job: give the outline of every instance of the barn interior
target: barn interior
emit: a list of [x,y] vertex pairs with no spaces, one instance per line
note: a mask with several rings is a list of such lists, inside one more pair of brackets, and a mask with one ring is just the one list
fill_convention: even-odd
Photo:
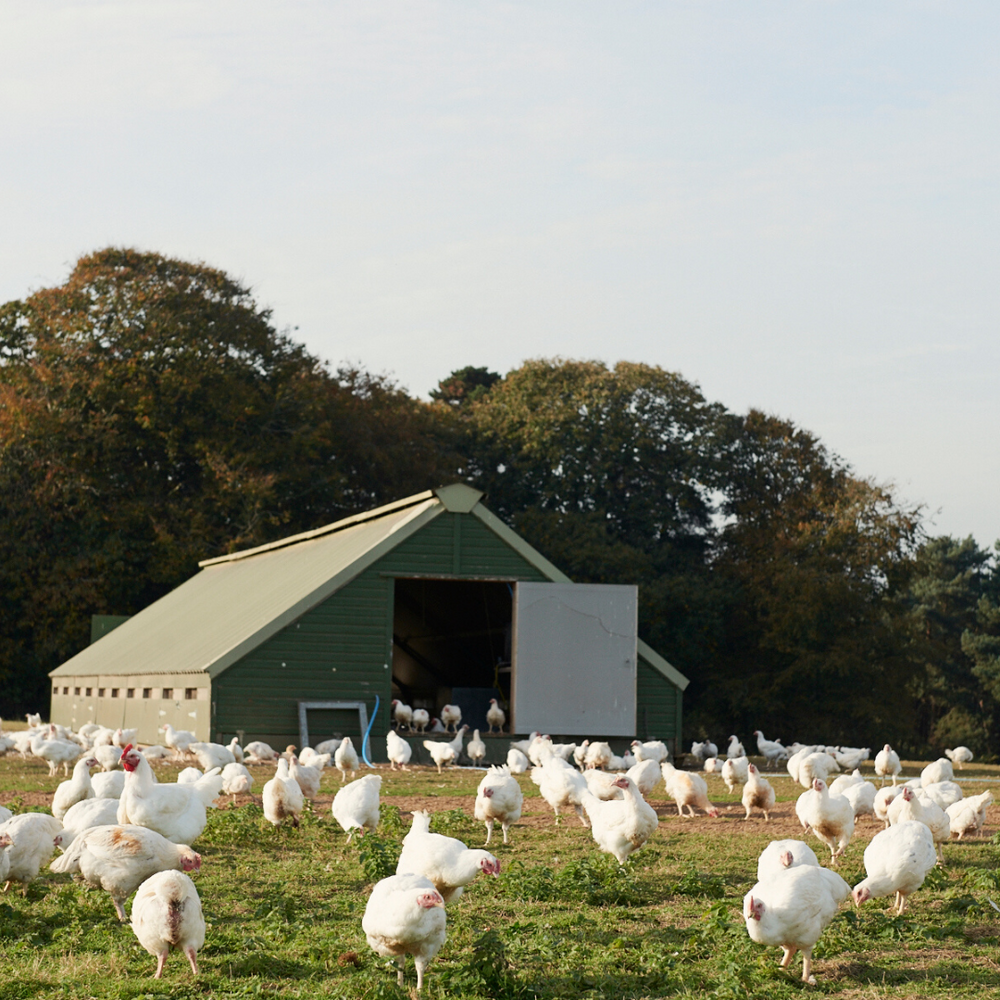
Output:
[[485,732],[487,725],[485,715],[491,697],[496,697],[509,716],[513,595],[512,585],[506,582],[421,578],[396,578],[395,585],[393,632],[392,695],[414,708],[424,708],[435,718],[444,704],[455,703],[462,708],[464,722]]

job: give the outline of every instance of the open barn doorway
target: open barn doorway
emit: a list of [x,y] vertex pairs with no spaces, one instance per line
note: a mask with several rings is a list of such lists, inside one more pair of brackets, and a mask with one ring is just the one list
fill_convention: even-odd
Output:
[[486,714],[490,698],[495,696],[510,718],[511,645],[513,605],[512,586],[507,582],[419,578],[396,578],[394,591],[392,695],[415,708],[424,708],[435,718],[444,704],[453,703],[461,707],[465,724],[486,731]]

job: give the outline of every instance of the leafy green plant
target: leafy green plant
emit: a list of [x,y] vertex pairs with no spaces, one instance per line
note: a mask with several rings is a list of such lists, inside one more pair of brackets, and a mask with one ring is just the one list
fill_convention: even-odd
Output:
[[477,827],[472,818],[460,808],[450,809],[432,814],[430,827],[433,832],[466,841],[468,837],[476,832]]
[[401,852],[401,845],[391,840],[384,838],[372,831],[356,837],[355,842],[358,849],[358,859],[367,878],[372,882],[376,882],[395,873]]
[[720,876],[691,870],[681,876],[675,884],[674,890],[678,895],[699,896],[720,899],[725,896],[726,889],[724,879]]

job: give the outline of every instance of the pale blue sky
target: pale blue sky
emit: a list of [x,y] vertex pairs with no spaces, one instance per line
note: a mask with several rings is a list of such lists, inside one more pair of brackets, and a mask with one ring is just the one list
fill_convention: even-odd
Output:
[[1000,3],[859,0],[499,3],[454,2],[51,2],[0,5],[0,219],[0,302],[62,280],[79,254],[113,243],[209,262],[248,282],[281,325],[324,358],[388,373],[421,397],[453,368],[482,363],[504,373],[531,356],[641,360],[677,371],[735,412],[755,406],[795,420],[855,467],[933,512],[932,532],[974,536],[985,547],[1000,539],[998,192],[1000,149]]

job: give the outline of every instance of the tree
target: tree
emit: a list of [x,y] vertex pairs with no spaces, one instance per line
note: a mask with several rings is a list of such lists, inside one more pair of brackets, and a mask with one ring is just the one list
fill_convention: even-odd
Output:
[[473,406],[471,418],[478,436],[475,473],[488,490],[494,510],[516,519],[525,510],[558,518],[590,514],[614,540],[647,551],[704,537],[711,527],[711,491],[719,479],[719,431],[725,415],[723,406],[706,402],[698,388],[677,375],[652,366],[620,361],[612,370],[601,362],[536,359],[509,373]]
[[467,366],[451,373],[449,377],[440,381],[438,387],[430,392],[431,399],[457,409],[463,408],[480,399],[501,379],[500,375],[484,367]]
[[725,648],[710,672],[710,681],[692,685],[691,696],[712,726],[737,721],[744,731],[759,728],[792,738],[811,733],[826,741],[855,740],[905,741],[912,733],[912,707],[900,701],[910,670],[898,596],[907,578],[920,530],[919,511],[899,508],[886,488],[858,478],[812,435],[783,420],[753,410],[735,427],[722,508],[726,521],[712,568],[733,598]]
[[959,541],[947,536],[929,539],[916,553],[906,601],[912,632],[910,655],[915,667],[908,690],[917,703],[917,738],[921,744],[940,753],[942,747],[964,744],[973,748],[978,756],[998,753],[998,705],[989,685],[984,686],[974,667],[974,662],[964,647],[983,619],[980,603],[987,595],[990,554],[980,549],[971,537]]
[[0,687],[36,704],[45,689],[45,673],[86,643],[92,613],[134,613],[194,572],[200,559],[310,528],[455,477],[450,434],[432,407],[410,400],[387,379],[348,369],[332,376],[316,358],[271,325],[269,310],[258,308],[249,290],[216,269],[128,249],[108,248],[80,259],[65,284],[0,307],[0,589],[4,596],[0,633]]

